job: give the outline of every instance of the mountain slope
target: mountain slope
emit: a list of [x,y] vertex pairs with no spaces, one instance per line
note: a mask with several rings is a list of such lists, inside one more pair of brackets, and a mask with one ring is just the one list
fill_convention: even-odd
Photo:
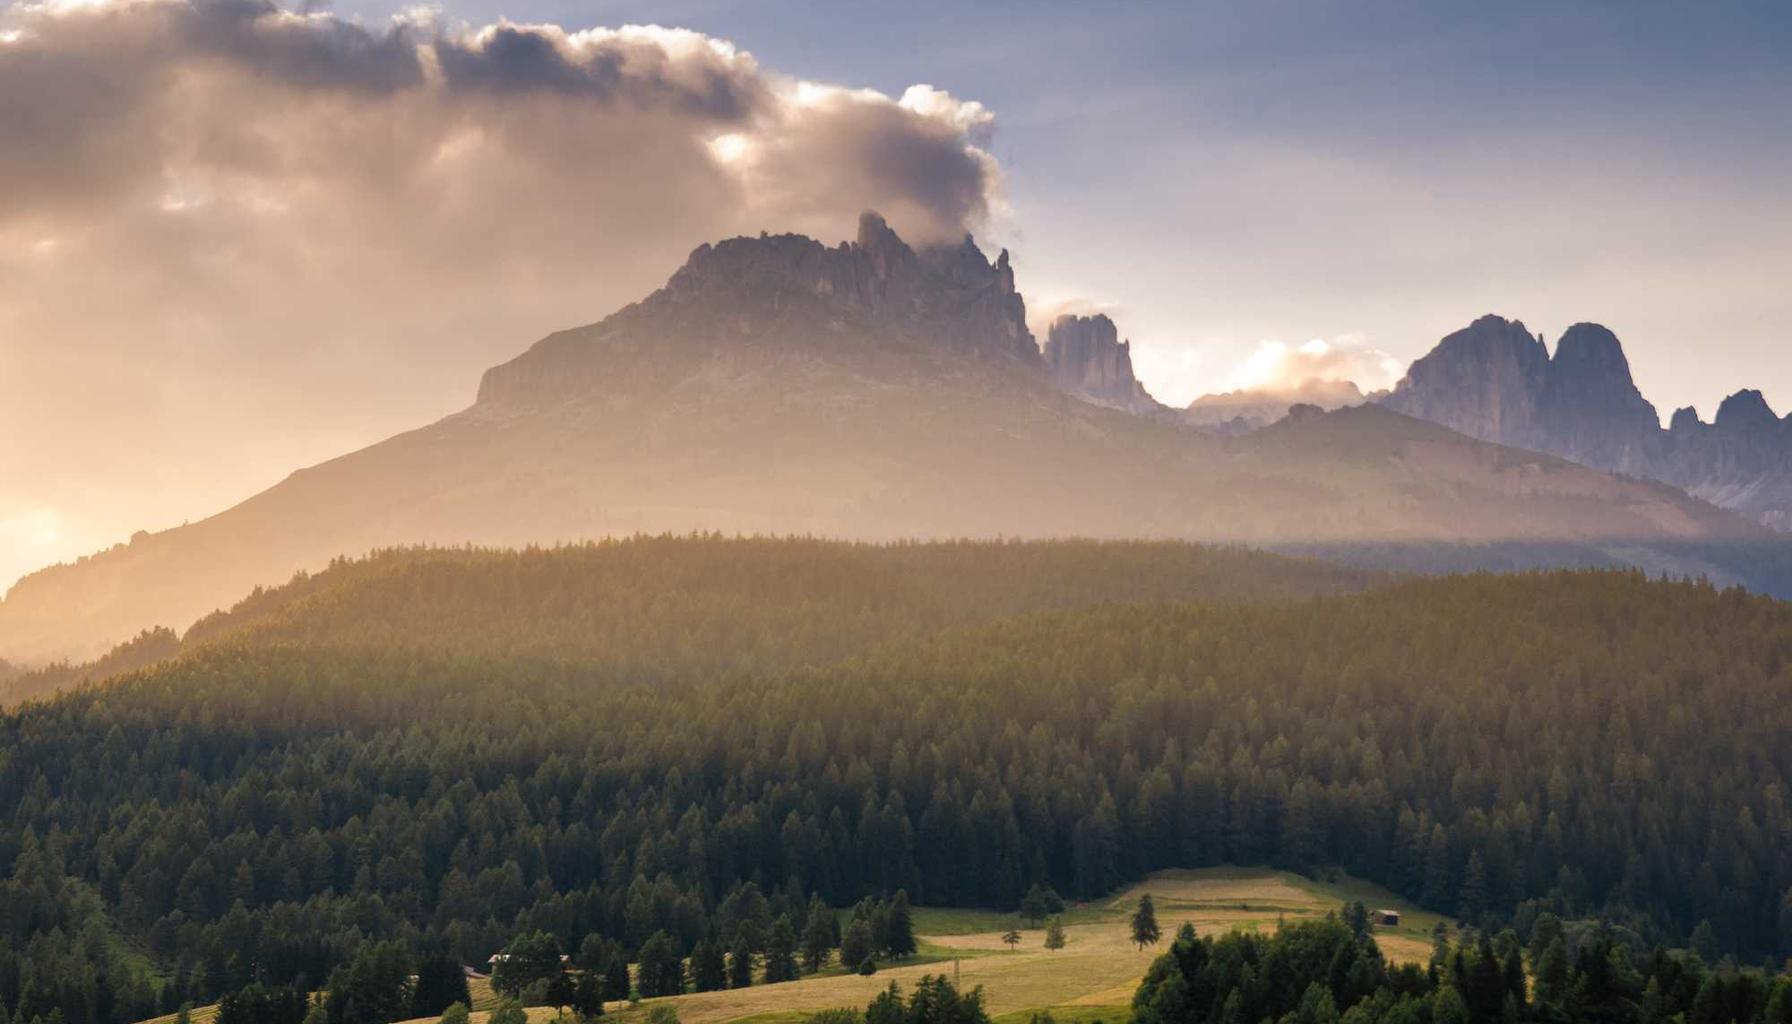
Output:
[[485,376],[476,404],[460,414],[309,469],[217,516],[23,579],[0,605],[0,653],[17,661],[93,654],[151,624],[183,625],[247,592],[343,555],[409,544],[527,545],[642,532],[712,530],[878,539],[946,537],[1166,537],[1244,543],[1570,541],[1648,544],[1760,541],[1764,532],[1672,490],[1480,443],[1380,410],[1346,410],[1232,442],[1081,401],[1054,388],[1031,334],[1005,253],[991,264],[972,243],[915,251],[869,214],[855,242],[830,248],[796,235],[738,239],[698,249],[662,290],[594,325],[553,335]]

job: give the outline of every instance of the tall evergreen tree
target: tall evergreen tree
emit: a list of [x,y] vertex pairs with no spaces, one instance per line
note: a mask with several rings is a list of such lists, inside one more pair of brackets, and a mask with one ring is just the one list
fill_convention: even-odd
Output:
[[905,959],[914,955],[918,950],[918,943],[915,933],[909,897],[906,889],[899,889],[887,906],[885,952],[894,959]]
[[772,926],[766,944],[763,970],[766,983],[771,984],[797,980],[799,975],[795,931],[788,917],[782,915]]
[[683,991],[684,965],[675,941],[670,934],[663,930],[654,932],[643,944],[637,956],[638,968],[637,986],[642,996],[648,998],[676,995]]
[[736,941],[730,954],[728,966],[728,988],[735,989],[750,987],[752,983],[756,953],[752,940],[752,931],[747,928],[742,928],[737,935]]
[[605,1014],[605,981],[601,974],[587,969],[580,974],[573,994],[571,1005],[575,1013],[582,1021],[593,1021]]
[[837,918],[817,894],[811,900],[807,912],[802,944],[802,953],[805,967],[813,973],[825,966],[836,943],[835,932],[838,926]]
[[410,1015],[417,1018],[438,1016],[456,1002],[471,1005],[472,1001],[465,971],[458,959],[444,952],[422,957],[418,965]]
[[604,988],[606,999],[624,1001],[631,998],[632,988],[628,959],[621,949],[613,947],[610,951],[604,973]]
[[1154,904],[1150,894],[1146,893],[1141,895],[1136,909],[1130,921],[1132,942],[1142,950],[1145,946],[1158,944],[1161,937],[1161,931],[1156,918]]
[[872,957],[873,951],[870,928],[863,920],[855,919],[849,925],[844,933],[840,947],[841,963],[853,968]]
[[697,992],[715,991],[727,988],[726,957],[720,944],[711,936],[705,936],[693,949],[689,962],[690,988]]

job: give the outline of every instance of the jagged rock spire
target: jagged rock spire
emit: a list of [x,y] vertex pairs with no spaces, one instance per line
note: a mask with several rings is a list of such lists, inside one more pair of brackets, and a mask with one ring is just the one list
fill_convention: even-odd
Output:
[[1155,413],[1165,409],[1152,398],[1135,376],[1130,354],[1130,342],[1119,340],[1115,323],[1105,315],[1082,316],[1065,314],[1058,317],[1050,324],[1043,357],[1054,382],[1061,390],[1098,404],[1137,413]]

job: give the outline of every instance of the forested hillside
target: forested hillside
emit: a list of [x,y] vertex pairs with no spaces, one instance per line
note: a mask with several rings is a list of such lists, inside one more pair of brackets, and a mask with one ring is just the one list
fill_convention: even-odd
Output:
[[516,554],[415,553],[338,567],[199,627],[175,660],[0,717],[0,929],[0,1002],[81,1024],[231,991],[251,981],[316,983],[370,937],[480,961],[518,934],[542,929],[573,950],[595,933],[632,951],[662,929],[686,952],[719,932],[718,908],[750,881],[782,912],[903,889],[918,903],[1013,906],[1034,882],[1087,898],[1158,867],[1267,862],[1304,869],[1335,864],[1474,923],[1603,916],[1647,942],[1684,943],[1697,928],[1713,950],[1750,960],[1792,954],[1792,750],[1792,606],[1740,593],[1613,572],[1406,581],[1351,594],[1360,581],[1308,564],[1170,545],[937,545],[896,548],[695,539]]
[[230,610],[205,617],[180,636],[166,629],[150,630],[91,663],[0,675],[0,705],[129,671],[225,638],[343,648],[364,646],[556,659],[644,681],[834,661],[877,642],[1006,615],[1115,602],[1194,600],[1233,604],[1264,603],[1361,589],[1375,576],[1309,559],[1277,557],[1241,548],[1117,541],[978,543],[853,544],[797,539],[734,540],[702,535],[646,537],[532,550],[398,549],[360,560],[338,560],[325,573],[299,575],[283,587],[256,590]]

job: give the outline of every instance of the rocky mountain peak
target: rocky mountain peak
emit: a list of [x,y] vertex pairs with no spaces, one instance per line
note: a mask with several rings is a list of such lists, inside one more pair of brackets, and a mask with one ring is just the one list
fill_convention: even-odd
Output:
[[1397,412],[1442,424],[1472,437],[1503,443],[1524,445],[1528,440],[1549,366],[1548,352],[1540,337],[1532,336],[1521,322],[1490,314],[1445,337],[1430,353],[1414,362],[1384,404]]
[[1571,374],[1577,378],[1610,382],[1621,381],[1624,388],[1635,391],[1630,368],[1621,343],[1613,332],[1599,324],[1584,322],[1572,325],[1559,340],[1553,362],[1558,373]]
[[1135,413],[1157,413],[1164,408],[1152,398],[1135,376],[1130,355],[1130,343],[1119,339],[1116,326],[1106,314],[1087,316],[1066,314],[1056,318],[1050,325],[1043,354],[1048,372],[1059,389],[1093,403]]
[[959,243],[912,248],[875,211],[861,214],[855,239],[831,248],[805,236],[791,234],[739,237],[697,247],[661,290],[597,324],[549,337],[512,361],[487,372],[480,389],[480,404],[565,400],[603,377],[605,354],[618,345],[714,350],[718,347],[832,350],[839,356],[845,336],[901,345],[930,346],[964,356],[1040,365],[1039,349],[1026,325],[1024,304],[1005,253],[992,264],[968,235]]
[[1743,389],[1729,396],[1719,406],[1713,424],[1724,431],[1738,432],[1769,431],[1780,425],[1779,418],[1770,407],[1761,391],[1754,389]]
[[1670,432],[1677,434],[1689,434],[1704,426],[1695,408],[1691,406],[1676,409],[1670,420]]

